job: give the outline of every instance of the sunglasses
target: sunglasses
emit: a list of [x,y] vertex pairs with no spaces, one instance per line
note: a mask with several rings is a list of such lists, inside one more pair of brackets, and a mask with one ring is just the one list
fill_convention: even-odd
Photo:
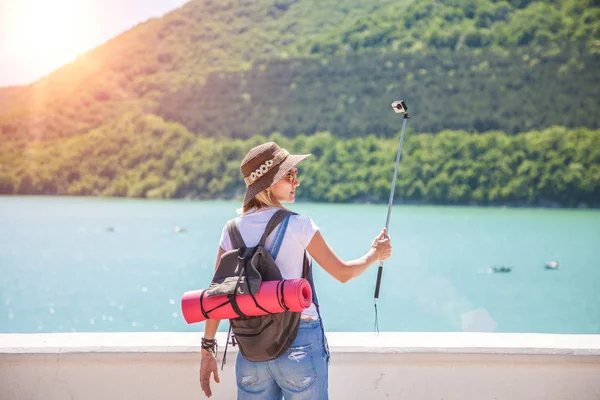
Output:
[[298,171],[296,168],[296,170],[288,172],[285,176],[289,181],[291,183],[292,183],[297,179],[298,175]]

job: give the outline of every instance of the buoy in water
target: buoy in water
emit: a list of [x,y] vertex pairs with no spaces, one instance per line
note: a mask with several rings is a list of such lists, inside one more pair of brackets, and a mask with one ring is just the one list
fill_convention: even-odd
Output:
[[557,261],[553,260],[545,263],[545,269],[550,269],[555,270],[559,268],[559,264]]

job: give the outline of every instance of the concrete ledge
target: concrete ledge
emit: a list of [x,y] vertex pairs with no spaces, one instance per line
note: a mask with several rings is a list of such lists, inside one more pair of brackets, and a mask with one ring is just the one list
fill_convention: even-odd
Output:
[[[454,333],[386,332],[378,334],[366,333],[331,332],[326,334],[330,348],[332,353],[416,353],[439,354],[503,354],[600,356],[600,335],[521,334],[517,333]],[[201,333],[149,333],[68,333],[46,334],[0,334],[0,355],[15,354],[37,354],[113,352],[128,353],[176,353],[199,352]],[[220,351],[224,350],[226,334],[220,331],[217,335]],[[236,347],[229,346],[228,352],[237,353]]]
[[[332,354],[330,370],[330,399],[442,399],[446,400],[481,399],[561,399],[600,400],[600,335],[501,334],[495,333],[382,333],[377,336],[372,333],[333,333],[327,335]],[[29,399],[73,399],[80,400],[161,399],[196,400],[204,398],[198,385],[199,351],[201,333],[66,333],[62,334],[0,334],[0,399],[22,400]],[[213,385],[214,399],[236,399],[235,368],[237,348],[229,346],[225,370],[220,371],[221,383]],[[219,362],[222,357],[226,334],[219,333]]]

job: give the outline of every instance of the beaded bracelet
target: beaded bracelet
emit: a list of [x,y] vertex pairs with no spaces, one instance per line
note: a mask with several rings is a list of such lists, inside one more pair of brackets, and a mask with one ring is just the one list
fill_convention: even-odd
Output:
[[201,348],[210,352],[215,353],[216,353],[217,344],[217,340],[215,339],[209,339],[202,337],[201,342]]

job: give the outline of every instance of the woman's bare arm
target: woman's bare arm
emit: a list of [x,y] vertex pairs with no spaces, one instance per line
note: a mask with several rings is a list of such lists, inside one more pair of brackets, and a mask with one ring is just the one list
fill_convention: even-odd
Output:
[[[210,386],[210,376],[213,374],[215,382],[219,383],[218,369],[216,359],[213,353],[207,350],[203,349],[201,350],[202,356],[200,374],[200,382],[202,390],[207,397],[211,397],[212,393]],[[214,320],[210,319],[205,322],[204,338],[209,339],[214,339],[219,326],[220,320]],[[218,267],[221,257],[226,251],[219,247],[215,267],[215,271]]]
[[378,261],[382,261],[390,257],[392,246],[384,228],[374,240],[369,251],[363,256],[357,259],[349,261],[342,260],[329,246],[319,231],[315,233],[311,241],[307,247],[308,252],[323,269],[336,279],[343,283],[360,275],[370,266]]
[[[214,339],[219,326],[220,320],[215,320],[209,319],[211,320],[206,320],[205,325],[204,337],[208,339]],[[215,270],[217,269],[220,261],[221,257],[226,251],[219,247],[216,261],[215,266]],[[204,355],[205,350],[203,350]]]

